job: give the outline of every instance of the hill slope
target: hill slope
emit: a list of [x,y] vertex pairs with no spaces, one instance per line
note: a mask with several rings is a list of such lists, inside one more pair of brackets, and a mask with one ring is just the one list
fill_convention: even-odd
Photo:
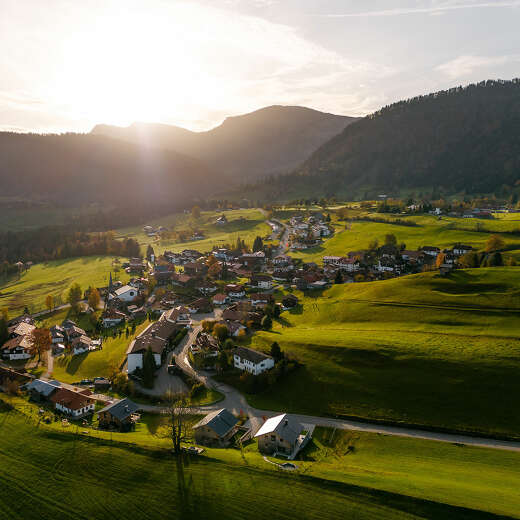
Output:
[[178,151],[206,162],[214,169],[230,175],[237,181],[256,179],[269,174],[286,173],[295,168],[320,146],[345,128],[354,118],[325,113],[303,107],[291,106],[271,106],[244,115],[227,118],[220,126],[205,132],[194,132],[170,125],[137,123],[125,128],[103,125],[97,125],[91,132],[96,135],[106,135],[152,147],[159,147]]
[[346,127],[344,131],[320,147],[294,174],[281,178],[272,187],[268,196],[278,198],[289,193],[297,196],[322,194],[327,195],[383,190],[390,193],[408,189],[443,188],[448,192],[490,193],[505,186],[512,187],[520,177],[520,80],[506,81],[489,81],[418,97],[391,105]]
[[152,153],[136,145],[101,136],[73,134],[57,135],[47,135],[0,133],[0,184],[2,188],[2,196],[53,202],[61,207],[96,202],[131,209],[134,205],[167,204],[183,201],[190,197],[207,194],[215,185],[213,176],[206,166],[196,160],[171,151],[156,150]]

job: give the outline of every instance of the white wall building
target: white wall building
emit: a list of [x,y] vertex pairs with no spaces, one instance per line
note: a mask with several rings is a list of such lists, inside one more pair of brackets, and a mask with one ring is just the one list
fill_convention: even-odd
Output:
[[262,353],[245,347],[238,347],[234,352],[234,367],[248,372],[254,375],[258,375],[274,367],[274,360],[273,358]]

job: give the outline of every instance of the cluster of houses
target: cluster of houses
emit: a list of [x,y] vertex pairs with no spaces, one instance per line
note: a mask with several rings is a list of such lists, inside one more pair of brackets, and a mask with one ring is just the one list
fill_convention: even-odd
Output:
[[93,350],[98,350],[102,348],[102,340],[89,337],[85,330],[81,328],[72,320],[66,319],[59,325],[53,325],[50,329],[52,340],[52,350],[54,355],[58,356],[65,353],[68,347],[72,355],[77,355],[86,353]]
[[32,337],[32,333],[35,328],[34,321],[30,315],[23,315],[8,322],[8,339],[0,348],[0,352],[3,359],[11,361],[16,360],[25,360],[32,357],[32,348],[33,344]]
[[316,212],[306,218],[302,215],[295,216],[290,219],[288,231],[289,233],[289,248],[293,251],[302,250],[317,246],[321,243],[323,238],[331,236],[334,231],[330,223],[330,217],[326,218],[323,214]]

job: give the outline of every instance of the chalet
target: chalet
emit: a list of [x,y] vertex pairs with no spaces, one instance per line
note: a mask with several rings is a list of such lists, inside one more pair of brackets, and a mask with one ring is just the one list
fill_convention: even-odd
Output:
[[127,307],[128,314],[129,312],[130,319],[135,320],[141,319],[146,317],[146,311],[144,307],[142,306],[138,307],[137,305],[131,305]]
[[296,455],[307,443],[310,440],[312,427],[305,431],[305,427],[293,417],[286,414],[282,414],[267,420],[261,427],[255,435],[258,442],[258,448],[260,452],[267,454],[275,454],[284,456],[292,460]]
[[267,290],[271,289],[273,286],[273,280],[271,276],[267,275],[259,274],[254,274],[250,279],[250,285],[255,288]]
[[149,347],[152,350],[156,366],[162,365],[162,354],[169,345],[171,339],[183,326],[172,323],[163,318],[158,321],[153,323],[142,332],[138,337],[131,341],[126,353],[127,357],[127,371],[130,375],[138,368],[142,368],[144,355]]
[[82,335],[74,338],[71,343],[72,351],[72,355],[77,355],[82,354],[87,352],[91,349],[92,343],[92,339],[86,335]]
[[73,326],[66,329],[68,341],[71,342],[76,338],[87,335],[85,331],[81,328],[77,326]]
[[173,274],[172,275],[172,284],[175,285],[183,287],[188,287],[194,284],[196,280],[197,279],[185,273],[179,274],[175,273]]
[[66,332],[73,327],[76,327],[77,325],[73,320],[67,319],[62,322],[61,326]]
[[197,286],[197,290],[202,294],[205,295],[209,295],[215,293],[217,290],[217,286],[214,284],[210,282],[202,282]]
[[211,312],[212,309],[210,301],[208,298],[199,298],[187,305],[189,312],[193,314],[202,313],[206,313]]
[[50,396],[50,400],[54,405],[55,409],[75,418],[81,417],[94,411],[95,407],[95,401],[90,396],[92,393],[87,389],[80,391],[75,391],[65,388],[60,388]]
[[335,266],[339,266],[339,265],[341,258],[340,256],[324,256],[322,260],[323,260],[323,265]]
[[284,309],[288,309],[293,308],[297,305],[299,301],[297,297],[295,295],[291,294],[287,294],[282,300],[282,304]]
[[140,258],[131,258],[129,262],[129,266],[128,271],[138,273],[142,274],[145,269],[145,266],[142,259]]
[[436,258],[440,252],[440,250],[438,247],[430,246],[424,246],[419,250],[421,251],[425,254],[429,256],[434,257]]
[[21,322],[8,328],[8,334],[9,338],[21,337],[26,336],[30,336],[36,327],[33,325],[26,322]]
[[51,334],[53,344],[60,344],[65,343],[66,339],[66,333],[64,328],[59,326],[60,325],[54,325],[49,329]]
[[195,354],[202,353],[208,356],[217,356],[220,349],[218,341],[214,337],[207,333],[203,332],[198,332],[195,342],[191,346],[191,351]]
[[318,280],[307,284],[307,288],[313,290],[322,290],[326,288],[330,285],[330,282],[326,280]]
[[358,259],[356,258],[345,257],[341,257],[338,262],[337,265],[342,271],[350,272],[354,272],[359,270],[360,268],[360,263]]
[[23,322],[32,325],[36,324],[34,320],[30,314],[24,314],[19,316],[18,316],[8,321],[8,327],[11,327],[18,324]]
[[163,319],[170,323],[175,324],[182,325],[187,327],[191,326],[191,322],[190,311],[187,307],[183,306],[178,306],[165,312],[163,316]]
[[401,256],[403,260],[408,261],[412,263],[420,263],[424,260],[425,254],[424,252],[420,251],[406,250],[401,251]]
[[260,306],[267,305],[271,303],[273,303],[274,299],[272,295],[271,294],[261,293],[253,293],[249,295],[249,297],[252,305],[256,307],[256,306]]
[[453,248],[453,254],[457,256],[461,256],[473,251],[473,247],[468,245],[459,244],[455,244]]
[[246,331],[246,327],[238,321],[234,320],[222,320],[218,322],[218,323],[226,326],[228,330],[230,336],[237,337],[239,337],[238,336],[242,330]]
[[52,394],[56,391],[61,387],[61,382],[53,380],[51,381],[45,381],[40,379],[36,379],[25,385],[24,389],[30,394],[31,400],[38,402],[43,402],[49,400]]
[[182,251],[182,256],[187,259],[194,260],[198,259],[204,256],[202,253],[196,250],[190,249],[186,249]]
[[258,251],[253,253],[245,253],[239,258],[239,262],[249,269],[253,269],[258,268],[265,262],[265,253],[262,251]]
[[166,251],[163,255],[166,261],[167,261],[172,264],[178,265],[182,265],[183,262],[185,258],[182,254],[183,253],[177,253]]
[[281,254],[275,257],[272,261],[273,265],[278,266],[284,266],[288,265],[292,262],[292,258],[286,255]]
[[222,314],[222,318],[225,320],[237,321],[241,321],[245,319],[246,313],[235,306],[231,306],[224,310]]
[[8,360],[22,360],[31,358],[31,353],[32,343],[29,335],[25,336],[14,336],[4,343],[1,349],[2,358]]
[[221,409],[208,414],[203,419],[193,426],[195,440],[197,444],[224,447],[229,445],[231,439],[236,431],[237,419],[226,409]]
[[214,295],[212,299],[213,304],[216,305],[224,305],[228,303],[230,298],[226,295],[221,293],[217,293],[219,294]]
[[237,299],[245,297],[245,290],[243,286],[236,284],[229,284],[225,286],[225,290],[228,296],[231,298]]
[[125,313],[122,312],[115,309],[108,309],[104,311],[101,317],[102,321],[103,327],[106,328],[112,327],[121,323],[125,321],[127,317]]
[[234,367],[248,372],[254,375],[258,375],[273,367],[274,367],[274,359],[266,354],[244,347],[237,347],[233,353],[234,363]]
[[173,275],[175,272],[174,268],[170,269],[170,267],[166,265],[156,265],[151,275],[159,286],[166,285],[172,281]]
[[130,302],[134,300],[139,294],[136,288],[129,285],[125,285],[113,291],[113,294],[109,295],[109,299],[116,298],[124,302]]
[[137,412],[141,406],[126,398],[110,404],[102,409],[98,412],[99,426],[102,428],[114,428],[124,432],[128,431],[135,427],[135,424],[140,418]]

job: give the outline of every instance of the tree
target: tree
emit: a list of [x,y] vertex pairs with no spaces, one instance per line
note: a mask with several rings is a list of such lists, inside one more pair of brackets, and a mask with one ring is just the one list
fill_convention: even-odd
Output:
[[478,256],[476,252],[471,251],[467,253],[461,257],[460,258],[458,262],[462,267],[471,268],[475,268],[479,267],[480,264]]
[[501,236],[495,234],[495,235],[490,236],[486,243],[486,249],[485,247],[486,252],[493,252],[504,248],[504,241]]
[[267,315],[263,317],[261,321],[261,325],[264,330],[270,330],[272,327],[272,320],[270,316]]
[[143,357],[143,385],[147,388],[153,388],[154,382],[154,375],[156,368],[156,366],[153,351],[152,353],[151,347],[148,347]]
[[257,252],[263,250],[263,241],[261,237],[260,236],[256,236],[256,237],[253,244],[253,252]]
[[220,370],[224,371],[228,369],[229,367],[228,357],[227,353],[223,350],[219,353],[218,364],[220,368]]
[[201,215],[201,211],[199,206],[197,205],[196,205],[192,207],[191,213],[193,218],[198,220],[199,219]]
[[67,301],[71,306],[77,314],[78,309],[78,305],[82,298],[82,291],[80,286],[77,282],[69,288],[69,291],[67,297]]
[[214,325],[213,330],[213,334],[219,341],[223,341],[227,338],[228,334],[228,329],[226,325],[218,323]]
[[31,347],[30,352],[32,356],[38,355],[37,365],[39,365],[41,361],[41,357],[43,353],[48,351],[51,347],[52,343],[52,337],[49,329],[43,328],[37,328],[32,331],[31,336]]
[[90,287],[88,299],[88,303],[91,308],[95,310],[94,311],[98,309],[101,300],[99,292],[96,287]]
[[385,237],[385,245],[389,246],[393,246],[396,247],[397,245],[397,240],[394,234],[386,234]]
[[46,308],[50,311],[53,309],[54,305],[54,299],[52,295],[50,294],[46,296],[45,302]]
[[273,312],[272,316],[275,318],[279,318],[281,314],[281,308],[279,304],[275,304],[273,308]]
[[283,354],[281,349],[278,343],[277,342],[273,342],[271,346],[270,352],[275,361],[276,362],[282,359],[283,358]]
[[147,259],[151,261],[152,259],[152,254],[155,258],[155,256],[154,250],[151,244],[148,244],[146,254]]
[[337,284],[342,284],[343,282],[343,278],[342,274],[340,270],[338,270],[335,276],[334,283]]
[[436,267],[439,268],[440,268],[443,263],[445,262],[445,254],[443,253],[439,253],[436,258]]
[[175,394],[169,391],[166,395],[168,422],[167,431],[168,429],[168,435],[172,442],[173,450],[175,454],[181,453],[182,443],[190,440],[190,424],[191,412],[188,399],[185,394]]

